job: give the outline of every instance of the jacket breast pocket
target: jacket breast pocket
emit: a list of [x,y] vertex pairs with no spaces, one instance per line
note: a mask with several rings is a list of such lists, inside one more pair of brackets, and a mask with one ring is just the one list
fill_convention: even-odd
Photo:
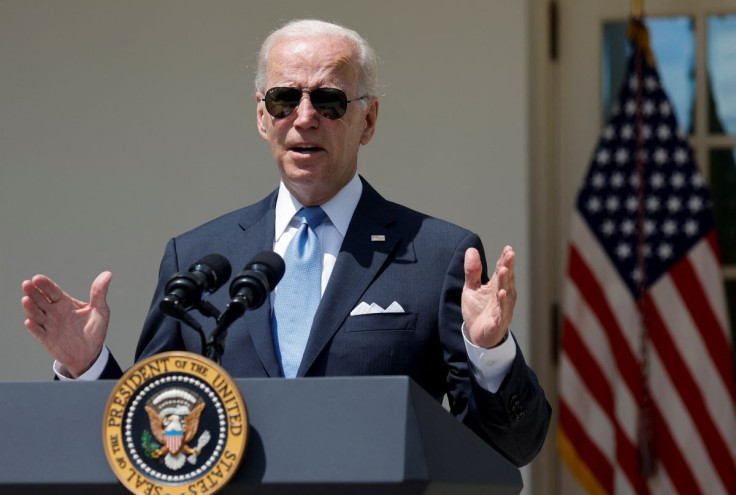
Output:
[[377,313],[375,314],[368,314],[353,316],[349,316],[346,321],[344,327],[344,332],[381,331],[414,331],[416,326],[417,313]]

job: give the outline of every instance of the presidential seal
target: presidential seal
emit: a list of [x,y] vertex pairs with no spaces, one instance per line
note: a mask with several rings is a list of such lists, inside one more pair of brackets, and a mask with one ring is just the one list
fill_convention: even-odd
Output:
[[247,411],[239,390],[233,380],[221,367],[204,357],[186,352],[168,352],[153,356],[136,364],[117,382],[106,405],[103,426],[103,442],[109,464],[120,481],[134,494],[172,495],[214,493],[225,486],[236,473],[243,457],[248,435]]

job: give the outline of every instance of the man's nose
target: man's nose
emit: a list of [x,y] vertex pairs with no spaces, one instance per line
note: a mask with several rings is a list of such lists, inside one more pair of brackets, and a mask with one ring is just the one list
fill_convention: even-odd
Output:
[[296,117],[294,124],[298,126],[316,126],[319,121],[319,115],[318,113],[312,104],[309,93],[307,91],[303,92],[299,103],[295,109]]

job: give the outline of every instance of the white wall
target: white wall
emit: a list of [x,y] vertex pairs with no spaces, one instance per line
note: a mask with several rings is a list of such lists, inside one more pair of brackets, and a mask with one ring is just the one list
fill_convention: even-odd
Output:
[[354,2],[322,1],[239,2],[235,1],[44,1],[6,0],[0,3],[0,334],[0,380],[49,379],[51,359],[24,328],[20,301],[22,280],[40,272],[50,275],[74,296],[87,301],[90,281],[104,268],[114,273],[109,299],[113,315],[107,342],[125,367],[132,363],[133,352],[157,277],[159,259],[167,239],[217,215],[260,199],[277,185],[278,177],[268,149],[256,132],[252,77],[258,43],[281,22],[297,17],[316,17],[341,23],[360,31],[379,53],[380,115],[376,137],[361,153],[359,171],[387,197],[478,231],[492,260],[507,242],[518,250],[517,275],[520,296],[514,326],[525,348],[529,341],[528,145],[528,2],[475,0],[430,0]]

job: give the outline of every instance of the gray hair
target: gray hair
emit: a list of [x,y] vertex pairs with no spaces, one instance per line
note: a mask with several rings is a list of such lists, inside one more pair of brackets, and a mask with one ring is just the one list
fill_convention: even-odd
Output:
[[257,71],[255,78],[255,90],[262,93],[266,91],[268,59],[271,49],[278,43],[286,39],[292,38],[325,36],[342,37],[353,43],[358,53],[358,62],[360,70],[359,95],[372,97],[376,96],[377,76],[377,58],[374,50],[362,36],[355,31],[336,24],[314,19],[290,21],[282,27],[272,32],[265,40],[260,48]]

